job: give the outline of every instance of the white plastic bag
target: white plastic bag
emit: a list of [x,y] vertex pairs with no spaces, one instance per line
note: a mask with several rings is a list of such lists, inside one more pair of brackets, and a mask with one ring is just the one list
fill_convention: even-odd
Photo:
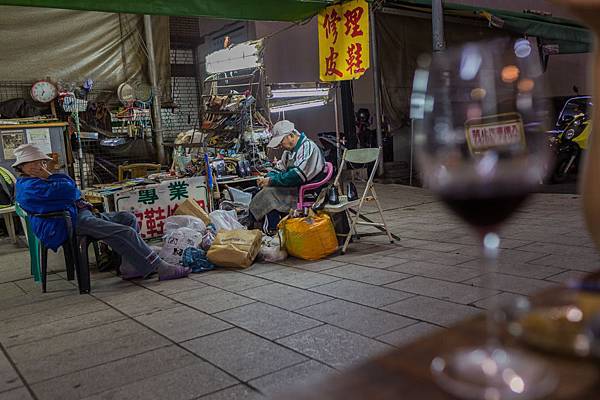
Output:
[[171,231],[164,236],[164,244],[159,254],[160,257],[166,262],[177,265],[181,265],[181,260],[184,250],[189,247],[198,247],[202,239],[202,234],[199,232],[189,228],[183,227]]
[[172,231],[183,227],[191,229],[198,232],[203,233],[206,231],[206,224],[199,218],[193,216],[185,215],[174,215],[168,217],[165,221],[165,234],[168,234]]
[[270,262],[276,262],[285,260],[288,256],[286,251],[281,244],[281,240],[279,236],[270,237],[268,236],[263,236],[262,244],[261,248],[259,252],[259,256],[263,261]]
[[237,221],[237,214],[235,210],[228,210],[230,211],[222,210],[215,210],[209,214],[212,223],[215,225],[217,232],[221,230],[226,230],[247,229]]

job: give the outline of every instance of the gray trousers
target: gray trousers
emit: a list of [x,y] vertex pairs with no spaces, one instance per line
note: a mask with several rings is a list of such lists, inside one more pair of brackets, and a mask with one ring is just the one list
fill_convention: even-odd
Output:
[[159,256],[146,244],[139,234],[136,218],[132,213],[126,212],[120,212],[102,213],[98,216],[87,210],[79,210],[76,228],[78,234],[85,235],[104,242],[109,246],[142,275],[146,275],[155,270],[160,260]]

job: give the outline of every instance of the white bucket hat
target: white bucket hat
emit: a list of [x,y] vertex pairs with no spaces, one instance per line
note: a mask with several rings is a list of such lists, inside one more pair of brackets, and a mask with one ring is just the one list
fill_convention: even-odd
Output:
[[271,148],[275,148],[279,146],[284,137],[288,135],[293,132],[297,132],[294,125],[291,121],[287,120],[281,120],[274,125],[272,129],[273,136],[267,146]]
[[13,168],[25,163],[41,160],[51,160],[53,159],[41,151],[39,147],[33,144],[22,144],[13,151],[16,157],[16,161],[12,165]]

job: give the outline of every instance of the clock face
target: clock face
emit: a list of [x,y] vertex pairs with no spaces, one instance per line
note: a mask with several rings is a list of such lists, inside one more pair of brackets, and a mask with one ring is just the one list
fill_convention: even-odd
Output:
[[55,99],[58,95],[58,91],[55,85],[50,82],[43,80],[41,80],[34,83],[31,88],[31,97],[36,101],[42,103],[47,103]]

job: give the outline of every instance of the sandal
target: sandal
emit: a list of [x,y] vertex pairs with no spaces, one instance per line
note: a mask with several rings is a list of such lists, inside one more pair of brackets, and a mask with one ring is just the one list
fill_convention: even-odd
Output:
[[159,274],[159,281],[173,280],[186,277],[190,274],[191,270],[190,268],[182,267],[176,267],[176,269],[171,271],[170,273],[164,274],[163,275]]

